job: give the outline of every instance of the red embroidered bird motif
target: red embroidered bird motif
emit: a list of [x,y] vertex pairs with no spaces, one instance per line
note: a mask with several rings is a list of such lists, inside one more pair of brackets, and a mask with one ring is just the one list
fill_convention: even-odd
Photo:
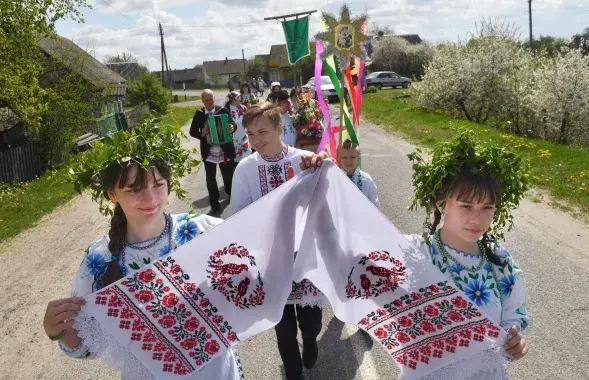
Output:
[[361,286],[363,290],[368,292],[370,288],[371,284],[371,282],[369,278],[364,274],[361,274],[360,276],[361,282]]
[[370,266],[366,267],[366,271],[367,271],[379,277],[389,278],[395,275],[396,275],[396,271],[381,267],[374,266]]
[[218,264],[214,266],[212,266],[212,267],[219,271],[221,275],[229,274],[232,275],[236,275],[248,270],[249,269],[247,265],[245,264]]
[[239,284],[237,288],[237,297],[240,298],[241,298],[246,295],[248,287],[251,282],[251,281],[247,276],[246,278],[242,280]]

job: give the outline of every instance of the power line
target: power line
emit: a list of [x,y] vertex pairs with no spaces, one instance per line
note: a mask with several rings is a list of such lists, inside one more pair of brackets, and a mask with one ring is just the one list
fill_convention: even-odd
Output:
[[138,26],[138,25],[136,22],[125,15],[117,10],[104,0],[99,0],[107,6],[112,9],[117,13],[128,20],[135,25]]

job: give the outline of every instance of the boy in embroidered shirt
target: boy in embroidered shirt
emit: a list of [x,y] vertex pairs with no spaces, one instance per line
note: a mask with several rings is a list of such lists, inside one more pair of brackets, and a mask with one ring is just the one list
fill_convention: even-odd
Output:
[[359,145],[353,143],[353,142],[347,138],[339,149],[339,156],[341,161],[340,166],[341,168],[365,196],[378,208],[380,208],[380,204],[378,198],[377,186],[369,174],[360,170],[358,166],[361,156]]
[[[252,147],[256,152],[240,161],[236,169],[233,181],[236,191],[232,193],[230,206],[232,214],[240,211],[279,186],[306,168],[320,166],[322,161],[328,157],[324,151],[318,155],[290,147],[281,141],[283,130],[280,108],[272,103],[256,104],[247,110],[242,121]],[[302,304],[311,304],[324,297],[319,293],[318,299],[304,297],[297,306],[290,304],[285,306],[282,319],[275,327],[279,351],[284,365],[287,380],[302,380],[303,367],[312,368],[316,361],[318,353],[317,337],[321,330],[322,310],[316,306],[302,306]],[[303,337],[303,353],[301,357],[297,339],[298,330],[297,321]]]

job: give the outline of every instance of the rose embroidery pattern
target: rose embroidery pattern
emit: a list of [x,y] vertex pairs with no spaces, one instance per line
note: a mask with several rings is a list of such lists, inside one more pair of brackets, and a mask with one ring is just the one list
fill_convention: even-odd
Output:
[[[405,276],[405,266],[401,261],[391,256],[389,252],[385,251],[373,251],[368,255],[362,257],[358,264],[363,268],[365,272],[360,274],[360,287],[359,289],[352,277],[356,266],[352,268],[348,276],[348,281],[346,287],[346,296],[351,299],[367,299],[371,297],[376,297],[386,292],[393,292],[404,282]],[[380,261],[393,264],[391,268],[382,266],[372,265]]]
[[[181,375],[189,374],[210,361],[221,349],[221,342],[226,348],[238,339],[236,333],[205,295],[195,284],[189,282],[189,277],[173,259],[168,257],[164,261],[155,263],[153,268],[144,270],[124,279],[120,284],[105,289],[97,293],[95,300],[96,305],[108,307],[108,317],[120,319],[119,328],[123,331],[128,331],[130,341],[142,342],[141,350],[152,353],[152,360],[162,361],[163,371]],[[135,305],[137,301],[145,307],[140,308]]]
[[[207,273],[213,289],[219,292],[229,301],[239,308],[246,309],[262,305],[265,297],[265,292],[263,287],[263,283],[259,270],[255,278],[255,284],[252,284],[252,280],[248,275],[251,269],[256,267],[255,259],[246,248],[234,243],[219,250],[209,257]],[[235,261],[235,258],[248,260],[244,263],[227,262],[224,260],[229,259]]]
[[442,358],[445,353],[455,353],[458,347],[468,347],[474,342],[482,342],[488,337],[494,339],[499,338],[499,329],[489,320],[469,301],[459,295],[457,289],[450,286],[444,281],[421,289],[417,292],[405,295],[369,314],[359,322],[359,326],[366,330],[390,352],[395,361],[414,370],[419,363],[428,364],[432,358]]

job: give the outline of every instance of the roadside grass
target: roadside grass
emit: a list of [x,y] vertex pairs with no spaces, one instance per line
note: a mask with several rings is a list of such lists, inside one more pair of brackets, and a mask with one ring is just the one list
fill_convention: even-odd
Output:
[[440,112],[433,112],[417,107],[411,97],[412,90],[384,90],[374,94],[366,94],[363,109],[363,115],[369,121],[392,133],[400,133],[410,141],[418,145],[429,147],[436,143],[453,137],[452,126],[467,127],[473,130],[480,141],[501,146],[507,146],[516,151],[528,160],[531,165],[530,178],[532,185],[547,192],[554,200],[552,205],[570,212],[578,211],[585,217],[589,216],[589,148],[563,145],[547,141],[521,137],[483,125],[474,123],[461,119],[447,116]]

